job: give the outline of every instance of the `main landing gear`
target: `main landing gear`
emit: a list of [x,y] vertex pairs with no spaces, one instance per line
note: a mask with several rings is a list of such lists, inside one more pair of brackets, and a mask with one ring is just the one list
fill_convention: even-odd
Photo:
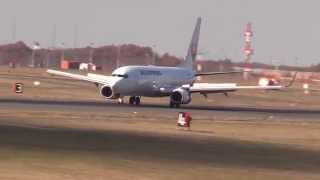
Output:
[[131,96],[129,99],[129,104],[134,105],[135,104],[136,105],[140,105],[140,100],[142,99],[138,96]]
[[170,108],[180,108],[181,103],[180,105],[180,103],[170,101]]

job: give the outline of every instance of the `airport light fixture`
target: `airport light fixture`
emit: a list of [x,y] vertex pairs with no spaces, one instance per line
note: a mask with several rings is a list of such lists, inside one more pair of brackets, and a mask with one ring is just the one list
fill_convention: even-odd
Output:
[[117,52],[117,54],[116,58],[117,56],[116,61],[116,68],[119,68],[120,67],[120,63],[121,51],[121,45],[118,45]]
[[89,63],[93,64],[93,59],[94,49],[93,45],[94,47],[94,43],[91,42],[89,45]]
[[156,65],[156,45],[152,45],[152,60],[151,65]]
[[61,61],[65,60],[65,44],[63,41],[61,44],[61,55],[60,59]]
[[40,48],[40,43],[35,41],[32,47],[32,52],[31,61],[31,65],[29,66],[34,67],[35,67],[35,60],[36,50],[39,50]]

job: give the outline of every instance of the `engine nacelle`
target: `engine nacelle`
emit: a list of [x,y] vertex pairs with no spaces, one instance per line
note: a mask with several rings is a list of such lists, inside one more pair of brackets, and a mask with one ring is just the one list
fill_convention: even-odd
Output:
[[175,89],[170,97],[171,101],[171,102],[181,104],[187,104],[191,102],[191,94],[187,89],[179,88],[177,89]]
[[120,97],[120,96],[119,94],[115,94],[113,89],[111,89],[113,88],[107,85],[104,86],[103,85],[100,89],[100,94],[108,99],[116,99]]

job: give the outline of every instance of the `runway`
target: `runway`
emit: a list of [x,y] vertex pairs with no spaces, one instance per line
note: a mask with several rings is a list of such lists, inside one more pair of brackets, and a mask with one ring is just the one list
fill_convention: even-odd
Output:
[[103,111],[107,114],[122,113],[129,113],[136,112],[149,114],[153,114],[154,116],[169,115],[175,116],[178,112],[182,111],[186,112],[187,111],[197,116],[197,115],[208,118],[211,117],[238,117],[244,120],[249,120],[253,117],[258,117],[263,120],[271,116],[274,118],[277,117],[282,120],[289,119],[317,120],[320,115],[320,110],[299,109],[291,108],[272,108],[254,107],[232,106],[221,106],[217,105],[213,106],[203,105],[184,105],[180,108],[171,108],[164,104],[154,104],[148,103],[137,106],[126,104],[119,104],[115,102],[105,101],[94,101],[72,100],[51,100],[45,99],[37,100],[12,98],[0,98],[0,107],[20,109],[37,109],[41,110],[60,109],[64,110],[66,109],[70,109],[82,111],[84,110],[94,112],[99,112]]

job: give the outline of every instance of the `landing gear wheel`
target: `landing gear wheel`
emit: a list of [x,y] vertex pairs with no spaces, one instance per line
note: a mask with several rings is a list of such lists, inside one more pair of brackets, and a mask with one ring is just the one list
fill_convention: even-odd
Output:
[[140,98],[141,97],[137,96],[135,98],[135,103],[136,105],[140,105]]
[[129,100],[129,104],[134,105],[135,104],[136,105],[140,105],[141,99],[139,96],[131,96]]
[[174,107],[179,108],[180,107],[180,103],[170,102],[170,107],[172,108],[176,108]]
[[129,104],[132,105],[135,103],[135,97],[133,96],[132,95],[129,99]]

